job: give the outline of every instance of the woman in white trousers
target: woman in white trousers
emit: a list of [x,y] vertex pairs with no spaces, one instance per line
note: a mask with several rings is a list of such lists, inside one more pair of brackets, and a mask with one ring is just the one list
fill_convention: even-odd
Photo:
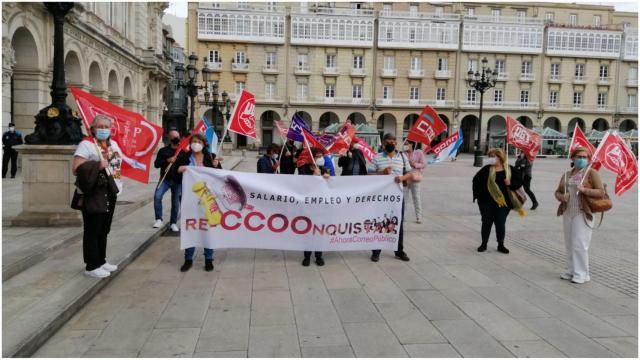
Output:
[[593,215],[587,201],[586,197],[601,198],[604,194],[604,187],[598,172],[589,166],[591,155],[586,148],[578,147],[571,153],[572,169],[563,174],[557,189],[555,195],[560,204],[558,210],[558,216],[563,215],[564,234],[567,260],[567,271],[561,275],[562,279],[570,280],[574,283],[580,284],[590,281],[589,264],[589,257],[588,252],[592,235]]
[[[413,169],[422,175],[423,170],[425,166],[424,154],[420,148],[420,144],[409,140],[405,146],[404,150],[407,154],[408,161]],[[416,220],[418,224],[422,224],[422,208],[420,188],[420,182],[412,182],[404,189],[405,193],[404,196],[407,197],[409,191],[411,192],[415,208]]]

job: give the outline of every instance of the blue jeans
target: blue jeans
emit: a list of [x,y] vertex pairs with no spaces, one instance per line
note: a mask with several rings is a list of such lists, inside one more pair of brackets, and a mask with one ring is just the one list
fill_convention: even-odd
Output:
[[[194,255],[195,251],[195,247],[190,247],[192,248],[186,248],[185,251],[185,260],[193,260]],[[204,255],[206,260],[213,260],[214,250],[215,249],[204,248]]]
[[154,197],[154,203],[155,219],[158,220],[158,219],[162,220],[162,199],[165,193],[171,188],[171,208],[170,223],[176,225],[180,207],[181,195],[182,186],[181,183],[176,183],[171,180],[165,179],[158,188],[155,192]]

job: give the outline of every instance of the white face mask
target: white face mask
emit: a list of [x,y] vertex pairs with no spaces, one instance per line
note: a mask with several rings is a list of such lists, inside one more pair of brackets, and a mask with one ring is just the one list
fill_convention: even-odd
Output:
[[316,165],[320,167],[320,166],[324,166],[325,165],[325,161],[324,157],[320,158],[319,158],[315,160]]
[[410,151],[411,149],[409,145],[404,145],[403,147],[404,151]]
[[358,150],[362,149],[361,148],[361,145],[359,143],[355,143],[353,146],[353,149]]
[[9,127],[9,131],[12,132],[16,131],[15,130],[15,127]]
[[199,143],[192,143],[190,146],[190,147],[192,151],[197,153],[202,151],[203,147],[203,145]]
[[488,157],[486,160],[486,164],[489,165],[496,165],[496,158],[494,157]]

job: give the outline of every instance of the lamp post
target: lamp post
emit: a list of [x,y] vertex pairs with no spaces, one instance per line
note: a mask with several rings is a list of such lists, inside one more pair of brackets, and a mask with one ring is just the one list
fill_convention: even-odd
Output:
[[[215,127],[218,122],[218,118],[219,114],[222,114],[223,126],[225,130],[230,117],[231,102],[226,91],[221,92],[222,100],[219,104],[218,100],[220,96],[217,83],[210,80],[209,76],[212,72],[205,66],[202,70],[204,85],[202,86],[205,90],[204,97],[205,101],[203,102],[208,106],[212,106],[212,125]],[[227,142],[231,141],[230,137],[227,133],[222,141]],[[211,86],[212,89],[211,93],[208,91]],[[212,86],[209,85],[210,82],[213,82]],[[222,113],[226,111],[226,115]]]
[[488,61],[485,56],[482,60],[481,72],[477,71],[474,74],[473,70],[469,70],[466,80],[469,87],[474,89],[480,93],[480,100],[479,115],[477,137],[475,142],[474,163],[474,167],[481,167],[483,161],[482,156],[482,152],[480,148],[483,102],[483,95],[486,90],[495,86],[498,73],[494,69],[493,73],[487,65]]
[[198,87],[196,85],[197,76],[198,72],[196,66],[197,60],[197,56],[193,52],[189,57],[189,63],[187,66],[187,70],[188,82],[186,83],[187,93],[190,98],[190,108],[189,127],[189,131],[192,131],[194,127],[194,120],[195,104],[194,99],[197,94]]

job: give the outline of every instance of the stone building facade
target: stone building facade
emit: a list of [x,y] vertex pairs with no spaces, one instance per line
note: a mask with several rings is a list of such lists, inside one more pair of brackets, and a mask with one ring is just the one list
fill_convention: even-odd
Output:
[[[469,88],[465,80],[470,69],[477,70],[486,56],[490,68],[499,71],[497,86],[485,92],[481,142],[486,145],[491,135],[505,130],[507,114],[529,127],[549,127],[571,135],[577,122],[584,130],[618,128],[622,131],[637,129],[637,68],[638,52],[637,13],[618,12],[611,6],[540,3],[367,3],[361,2],[339,3],[222,3],[203,2],[189,4],[187,39],[187,53],[195,52],[200,60],[204,58],[220,88],[228,91],[232,98],[244,87],[256,95],[258,126],[264,143],[278,140],[272,120],[288,120],[299,111],[314,131],[348,118],[400,136],[406,133],[425,105],[432,105],[453,130],[462,129],[465,137],[463,151],[472,151],[478,124],[479,95]],[[204,106],[197,106],[196,118],[209,110]],[[247,146],[247,139],[236,137],[237,146]]]
[[[148,120],[158,124],[162,124],[163,94],[172,74],[166,36],[163,32],[162,15],[169,3],[163,2],[77,2],[73,10],[67,15],[64,29],[65,55],[65,71],[67,83],[131,110],[143,114]],[[34,127],[34,115],[42,108],[50,104],[50,91],[53,63],[53,19],[41,3],[18,3],[2,2],[2,31],[3,53],[2,74],[3,88],[2,125],[4,130],[11,120],[16,124],[16,128],[24,134],[30,134]],[[77,109],[75,102],[70,92],[66,100],[72,108]]]

